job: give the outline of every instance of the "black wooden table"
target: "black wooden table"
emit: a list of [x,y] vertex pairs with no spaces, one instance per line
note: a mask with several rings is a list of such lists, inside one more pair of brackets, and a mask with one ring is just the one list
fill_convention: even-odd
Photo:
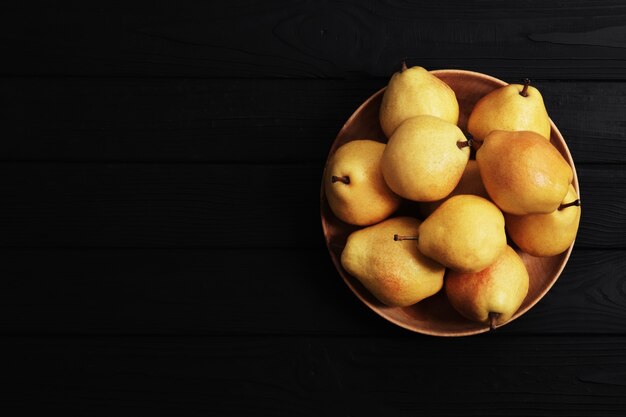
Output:
[[[327,416],[332,415],[625,416],[626,410],[626,3],[619,1],[468,1],[410,2],[353,0],[341,2],[88,2],[36,5],[25,2],[0,6],[1,97],[0,238],[3,255],[0,296],[0,345],[4,353],[0,373],[9,385],[2,390],[0,409],[64,410],[70,415],[242,415]],[[576,162],[582,190],[583,216],[574,252],[562,276],[544,299],[523,317],[492,333],[450,340],[415,334],[391,325],[367,309],[347,288],[332,265],[323,241],[319,215],[319,186],[328,148],[345,120],[361,102],[383,86],[405,56],[410,64],[430,69],[459,68],[487,73],[512,83],[529,76],[543,93],[549,113],[564,136]]]

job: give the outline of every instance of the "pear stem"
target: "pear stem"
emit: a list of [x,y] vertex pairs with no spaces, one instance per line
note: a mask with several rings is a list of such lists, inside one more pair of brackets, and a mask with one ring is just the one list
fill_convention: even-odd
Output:
[[401,66],[401,72],[403,72],[408,69],[406,62],[406,60],[403,60]]
[[394,241],[413,240],[418,240],[418,236],[401,235],[395,234],[394,235]]
[[558,209],[558,210],[562,210],[569,207],[574,206],[581,206],[581,200],[579,199],[577,199],[569,203],[563,204],[561,204]]
[[475,143],[481,143],[484,141],[475,138],[468,132],[464,132],[465,135],[467,139],[466,141],[459,140],[456,144],[459,149],[462,149],[466,147],[473,147]]
[[526,78],[523,79],[524,85],[522,90],[519,94],[524,97],[527,97],[528,95],[527,91],[529,86],[531,82],[530,79]]
[[488,316],[489,320],[489,326],[491,331],[495,330],[496,328],[496,323],[497,319],[500,315],[500,313],[490,312]]
[[472,147],[473,143],[473,139],[469,139],[465,141],[457,141],[457,147],[460,149],[462,149],[466,147]]
[[349,176],[341,176],[341,177],[332,175],[334,176],[331,176],[331,181],[332,183],[341,182],[345,184],[350,184],[350,180]]

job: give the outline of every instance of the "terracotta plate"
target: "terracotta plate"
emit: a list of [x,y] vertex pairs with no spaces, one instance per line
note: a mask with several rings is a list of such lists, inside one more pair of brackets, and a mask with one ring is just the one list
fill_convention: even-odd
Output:
[[[412,331],[436,336],[465,336],[489,331],[489,325],[469,321],[458,314],[451,306],[442,292],[406,308],[389,307],[376,300],[358,281],[344,270],[340,263],[340,257],[348,235],[359,227],[349,225],[336,218],[331,211],[326,200],[322,183],[321,192],[321,218],[324,235],[331,258],[340,275],[348,286],[369,308],[392,323]],[[500,80],[484,74],[461,70],[439,70],[431,72],[444,81],[455,91],[460,107],[459,127],[465,131],[468,116],[476,103],[482,96],[499,87],[508,84]],[[530,277],[530,285],[528,294],[521,307],[509,322],[524,314],[542,298],[557,280],[568,260],[573,246],[560,255],[547,258],[538,258],[519,252],[528,270]],[[331,146],[329,158],[339,146],[356,139],[371,139],[386,143],[386,138],[381,130],[378,119],[379,108],[384,90],[381,89],[364,102],[347,121]],[[558,149],[574,170],[573,185],[580,196],[578,180],[573,160],[565,142],[557,127],[551,122],[551,142]],[[399,210],[405,214],[418,216],[409,203]]]

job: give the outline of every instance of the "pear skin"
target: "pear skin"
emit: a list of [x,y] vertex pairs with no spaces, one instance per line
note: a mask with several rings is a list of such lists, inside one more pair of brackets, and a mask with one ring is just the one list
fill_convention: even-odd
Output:
[[476,154],[476,158],[484,186],[494,203],[504,212],[517,215],[552,212],[558,208],[566,194],[573,177],[572,168],[554,146],[537,133],[526,131],[519,132],[493,131],[486,138]]
[[477,102],[468,119],[468,130],[473,137],[481,141],[490,133],[495,130],[516,131],[532,131],[549,140],[551,131],[550,120],[541,94],[535,87],[516,84],[501,87],[484,96]]
[[394,192],[404,198],[415,201],[435,201],[446,197],[456,186],[460,180],[470,155],[470,147],[459,147],[458,143],[467,141],[461,130],[455,125],[433,116],[418,116],[407,120],[402,123],[388,141],[381,160],[381,167],[385,181]]
[[420,203],[419,206],[420,213],[425,217],[429,216],[433,212],[447,199],[455,195],[466,194],[476,195],[488,199],[490,199],[482,181],[476,160],[469,160],[458,184],[452,192],[446,198],[437,201]]
[[567,195],[562,201],[561,208],[547,214],[532,214],[520,216],[505,214],[505,224],[510,237],[520,249],[533,256],[544,257],[556,255],[561,253],[568,249],[575,240],[579,225],[581,212],[580,202],[574,187],[570,185]]
[[497,324],[502,324],[508,321],[519,308],[527,295],[529,286],[529,275],[523,262],[517,253],[508,244],[505,249],[495,262],[484,270],[474,273],[464,273],[452,271],[448,271],[445,278],[445,292],[452,306],[462,315],[471,320],[479,322],[490,322],[492,329]]
[[338,218],[348,223],[361,226],[374,224],[388,217],[399,207],[401,199],[389,189],[383,178],[380,166],[381,157],[385,148],[385,144],[371,140],[355,140],[345,144],[336,150],[329,160],[324,175],[324,182],[325,192],[330,208]]
[[418,237],[418,245],[420,252],[453,270],[467,272],[477,272],[489,266],[500,256],[506,245],[506,238],[503,214],[494,204],[484,198],[472,195],[458,195],[452,197],[441,204],[420,226]]
[[387,138],[391,137],[397,127],[405,120],[418,115],[429,115],[438,117],[456,125],[459,117],[459,105],[454,91],[445,83],[422,67],[415,66],[396,73],[392,76],[384,93],[379,113],[380,124]]
[[412,305],[438,292],[442,288],[445,267],[421,254],[413,241],[399,242],[394,241],[393,236],[398,233],[407,234],[413,234],[417,233],[420,223],[418,219],[409,217],[396,217],[356,231],[349,236],[341,257],[341,263],[345,270],[360,281],[370,293],[386,305],[402,307]]

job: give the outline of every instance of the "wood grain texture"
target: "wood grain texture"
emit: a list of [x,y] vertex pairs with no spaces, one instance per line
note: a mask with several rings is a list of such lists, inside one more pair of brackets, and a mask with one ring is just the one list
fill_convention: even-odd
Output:
[[[351,293],[334,268],[324,248],[307,250],[284,249],[136,250],[113,249],[107,250],[4,250],[3,282],[0,288],[0,333],[14,335],[194,335],[229,336],[244,335],[408,336],[412,334],[375,315]],[[626,335],[623,323],[626,319],[626,251],[576,249],[559,280],[542,300],[523,316],[495,332],[498,336],[571,334],[586,335]]]
[[[0,167],[2,186],[6,186],[5,203],[0,210],[6,232],[0,240],[5,245],[141,247],[270,247],[274,246],[289,247],[294,245],[315,246],[322,239],[319,218],[319,187],[322,169],[316,166],[272,165],[224,165],[78,164],[5,164]],[[9,179],[16,174],[20,181]],[[19,170],[10,175],[9,170]]]
[[309,162],[322,163],[326,158],[330,145],[345,121],[359,104],[385,84],[379,80],[346,81],[330,80],[242,80],[180,79],[96,79],[80,78],[58,79],[0,79],[0,88],[7,100],[2,109],[6,117],[6,134],[13,139],[0,143],[1,160],[79,161],[161,161],[233,163],[250,162]]
[[336,273],[324,248],[317,250],[268,250],[246,249],[176,250],[11,250],[6,270],[9,274],[0,291],[0,327],[4,333],[21,334],[187,334],[191,335],[284,334],[398,334],[396,330],[367,311],[352,295]]
[[[257,162],[323,163],[333,140],[346,120],[360,104],[386,84],[387,80],[255,80],[79,78],[39,79],[0,79],[0,90],[3,94],[4,134],[8,139],[0,143],[0,161],[120,161],[240,163]],[[626,103],[626,84],[615,82],[570,82],[536,81],[535,85],[542,93],[550,115],[564,136],[576,163],[626,163],[626,116],[623,110]],[[512,78],[504,81],[518,82]]]
[[250,338],[129,338],[58,339],[54,338],[1,339],[0,346],[12,360],[4,365],[3,375],[12,381],[0,394],[4,410],[62,412],[95,416],[136,414],[138,409],[153,415],[262,415],[266,416],[381,415],[414,416],[416,411],[431,416],[467,415],[472,416],[622,416],[626,401],[626,340],[622,337],[573,338],[545,337],[486,337],[458,340],[417,337],[396,339],[376,338]]
[[566,4],[534,0],[506,5],[496,1],[467,2],[454,0],[440,2],[362,1],[351,0],[347,2],[322,2],[246,1],[223,3],[204,3],[185,1],[168,4],[142,1],[117,5],[101,2],[33,6],[26,2],[4,7],[0,19],[4,41],[0,48],[4,61],[0,75],[63,76],[143,76],[315,78],[364,76],[387,77],[405,56],[431,69],[460,68],[488,72],[499,77],[524,77],[566,79],[624,79],[626,52],[624,41],[626,8],[621,1],[574,1]]
[[[319,208],[319,192],[323,167],[316,164],[247,165],[197,164],[172,164],[2,163],[0,167],[0,186],[3,190],[4,203],[0,207],[0,222],[3,232],[0,236],[0,247],[117,247],[292,248],[318,248],[322,238]],[[578,168],[583,207],[577,245],[586,248],[626,248],[626,216],[623,208],[626,204],[626,171],[620,167],[584,166]]]

